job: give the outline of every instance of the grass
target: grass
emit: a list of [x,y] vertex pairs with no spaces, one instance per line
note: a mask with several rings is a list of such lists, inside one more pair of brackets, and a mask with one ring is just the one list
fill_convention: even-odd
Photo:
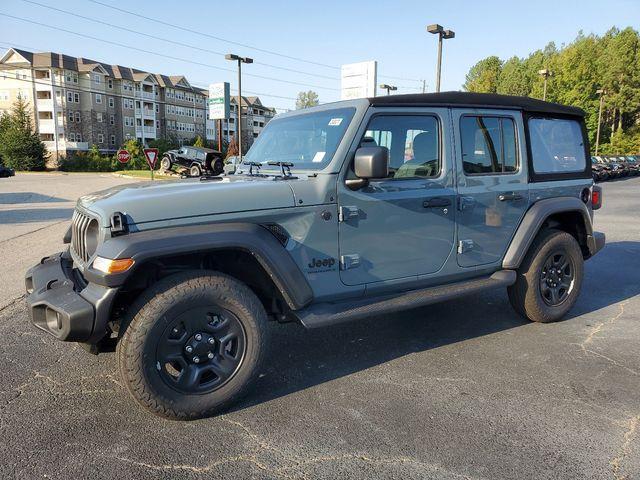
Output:
[[[151,174],[150,170],[121,170],[121,171],[112,172],[117,175],[122,175],[136,178],[147,179],[151,180]],[[163,174],[158,171],[154,171],[154,179],[163,180],[175,179],[175,176],[167,175]]]

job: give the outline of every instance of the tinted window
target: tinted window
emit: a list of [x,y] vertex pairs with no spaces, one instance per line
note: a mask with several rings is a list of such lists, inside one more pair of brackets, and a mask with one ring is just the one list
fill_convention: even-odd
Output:
[[399,115],[382,115],[373,117],[361,142],[360,146],[383,146],[389,149],[389,178],[435,177],[439,175],[440,169],[439,127],[437,118],[426,115],[403,116]]
[[463,165],[464,171],[467,175],[512,173],[516,171],[518,166],[518,159],[514,121],[509,118],[482,116],[465,116],[461,118],[460,130],[461,134]]
[[576,172],[584,171],[586,166],[586,158],[582,130],[580,124],[575,120],[540,118],[531,118],[528,123],[534,171],[538,173],[553,173]]

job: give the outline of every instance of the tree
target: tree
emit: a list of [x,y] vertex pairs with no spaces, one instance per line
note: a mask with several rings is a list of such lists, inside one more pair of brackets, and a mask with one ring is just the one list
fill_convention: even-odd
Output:
[[305,92],[299,92],[296,101],[296,109],[301,109],[310,107],[315,106],[319,104],[319,99],[317,93],[311,90]]
[[157,139],[149,140],[148,144],[150,148],[157,148],[161,157],[166,151],[179,148],[179,144],[177,139],[175,136],[167,135],[169,136],[159,138]]
[[204,147],[204,142],[201,136],[199,134],[195,139],[193,146],[198,147]]
[[239,150],[237,142],[235,137],[232,137],[227,149],[227,154],[225,158],[234,156],[238,156],[239,152]]
[[473,92],[477,92],[496,93],[498,88],[498,84],[502,68],[502,61],[496,56],[492,56],[478,62],[470,70],[466,76],[466,80],[463,87],[466,91]]
[[0,156],[6,166],[18,170],[43,170],[45,166],[46,148],[33,128],[31,113],[25,100],[18,96],[9,114],[3,116],[0,122]]

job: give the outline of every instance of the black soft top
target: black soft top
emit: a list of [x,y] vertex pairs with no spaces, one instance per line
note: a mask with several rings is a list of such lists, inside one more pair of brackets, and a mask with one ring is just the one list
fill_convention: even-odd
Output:
[[482,93],[462,92],[453,91],[449,92],[416,94],[392,95],[373,97],[368,99],[372,106],[443,106],[485,108],[515,109],[533,113],[556,115],[566,115],[578,117],[585,117],[585,112],[580,108],[553,103],[527,97]]

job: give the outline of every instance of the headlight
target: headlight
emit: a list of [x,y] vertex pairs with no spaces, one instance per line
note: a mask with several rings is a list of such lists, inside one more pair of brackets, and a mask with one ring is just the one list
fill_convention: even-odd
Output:
[[109,259],[97,256],[93,262],[93,268],[106,274],[122,273],[126,271],[132,267],[135,262],[132,258],[120,259]]
[[92,219],[86,229],[85,238],[86,251],[86,255],[90,258],[95,254],[98,244],[99,234],[100,229],[98,221],[96,219]]

